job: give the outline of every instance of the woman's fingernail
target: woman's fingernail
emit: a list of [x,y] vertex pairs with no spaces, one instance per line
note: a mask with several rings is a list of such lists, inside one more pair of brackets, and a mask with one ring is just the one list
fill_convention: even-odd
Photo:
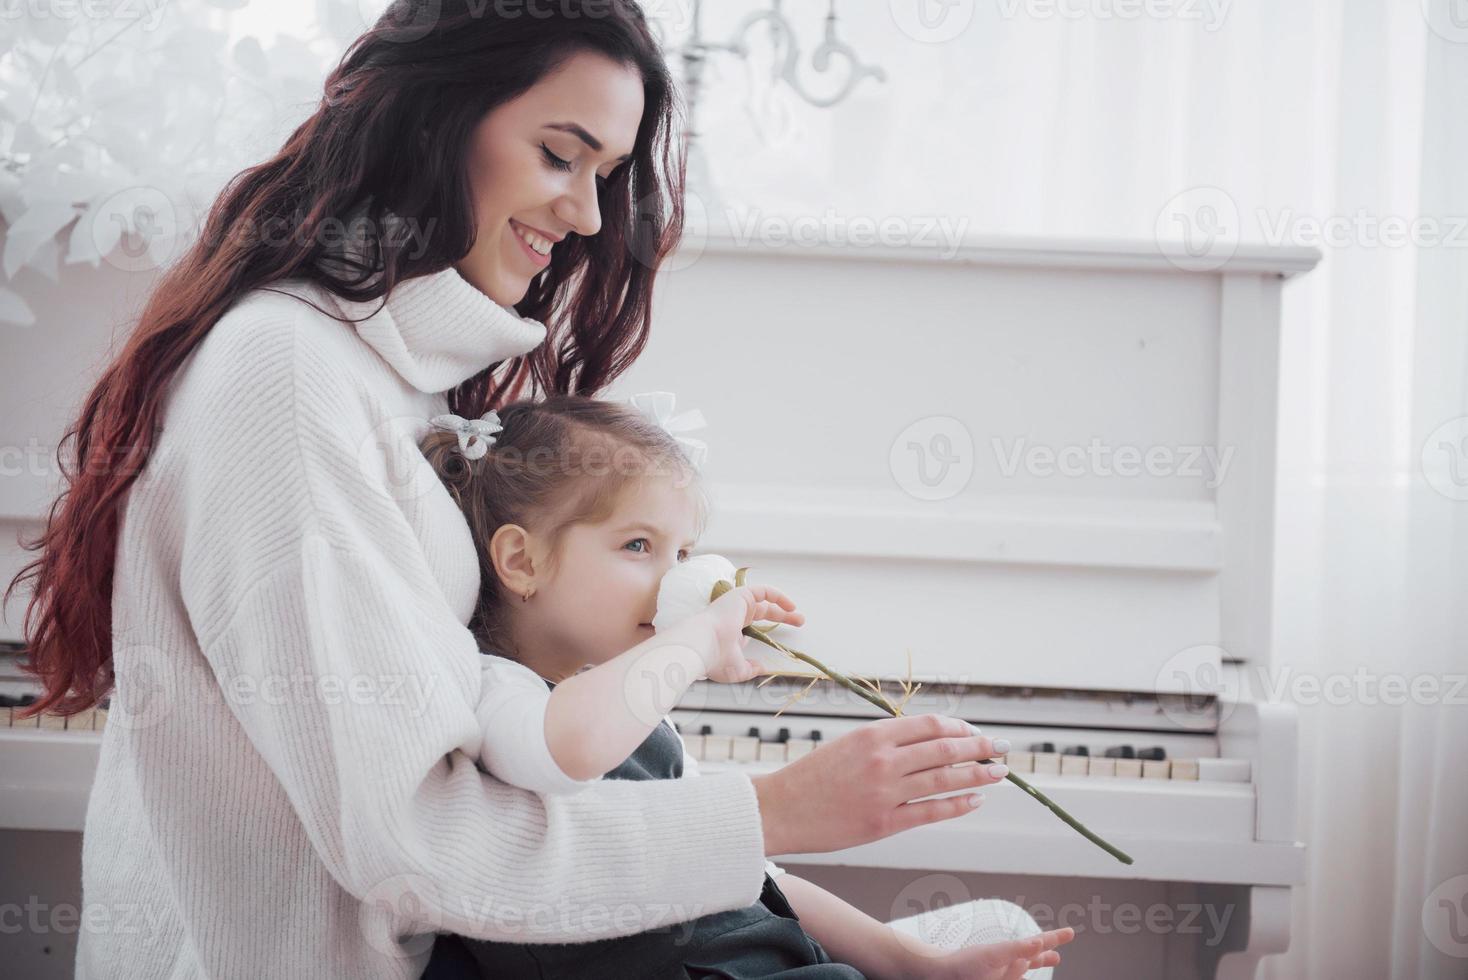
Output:
[[992,739],[993,750],[997,754],[1004,754],[1010,751],[1011,745],[1010,740],[1003,738]]
[[998,779],[1004,778],[1009,773],[1009,767],[1004,764],[994,764],[987,767],[989,773],[993,778]]
[[983,802],[984,799],[982,795],[975,794],[968,797],[968,802],[971,808],[978,808]]

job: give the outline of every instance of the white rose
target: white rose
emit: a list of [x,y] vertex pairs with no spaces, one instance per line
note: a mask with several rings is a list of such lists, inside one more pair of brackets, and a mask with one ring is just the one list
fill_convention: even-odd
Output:
[[733,586],[737,569],[728,559],[716,554],[700,554],[671,567],[661,580],[657,600],[657,612],[652,624],[656,632],[667,629],[705,609],[710,604],[712,591],[716,583],[722,580]]

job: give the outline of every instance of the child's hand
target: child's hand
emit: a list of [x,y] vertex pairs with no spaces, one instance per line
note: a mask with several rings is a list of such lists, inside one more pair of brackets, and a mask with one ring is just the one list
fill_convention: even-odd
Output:
[[742,630],[756,621],[772,621],[800,627],[804,621],[804,615],[794,609],[796,604],[777,589],[764,585],[735,587],[711,603],[698,615],[707,617],[715,636],[714,658],[705,665],[709,679],[722,683],[736,683],[749,680],[764,672],[764,667],[744,657],[743,648],[750,638],[742,634]]
[[1026,938],[966,947],[956,950],[940,950],[910,937],[903,937],[902,944],[907,954],[902,973],[904,977],[938,980],[1020,980],[1028,970],[1058,965],[1061,958],[1055,947],[1068,943],[1075,938],[1074,928],[1066,927]]

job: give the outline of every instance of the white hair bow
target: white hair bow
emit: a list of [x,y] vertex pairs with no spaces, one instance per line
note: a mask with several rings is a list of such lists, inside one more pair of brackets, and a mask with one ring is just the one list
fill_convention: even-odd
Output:
[[631,396],[627,401],[649,419],[673,436],[683,449],[686,456],[695,469],[701,469],[708,453],[708,447],[705,442],[685,436],[683,433],[704,428],[707,424],[703,413],[696,408],[674,415],[675,393],[663,391],[652,391]]
[[428,421],[435,427],[457,433],[460,450],[467,459],[474,460],[482,458],[495,441],[495,434],[503,430],[497,412],[492,410],[485,413],[481,418],[470,420],[451,413],[434,416]]

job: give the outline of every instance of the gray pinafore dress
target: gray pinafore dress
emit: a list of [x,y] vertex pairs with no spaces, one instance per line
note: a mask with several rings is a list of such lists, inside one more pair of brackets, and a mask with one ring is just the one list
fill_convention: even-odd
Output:
[[[820,945],[803,931],[794,912],[772,878],[766,874],[760,901],[749,907],[714,914],[625,937],[578,944],[518,944],[490,942],[447,934],[438,935],[423,980],[458,980],[464,978],[627,980],[754,980],[863,980],[863,975],[852,966],[832,962]],[[604,777],[614,779],[671,779],[683,776],[683,748],[677,735],[664,720],[630,757]]]

